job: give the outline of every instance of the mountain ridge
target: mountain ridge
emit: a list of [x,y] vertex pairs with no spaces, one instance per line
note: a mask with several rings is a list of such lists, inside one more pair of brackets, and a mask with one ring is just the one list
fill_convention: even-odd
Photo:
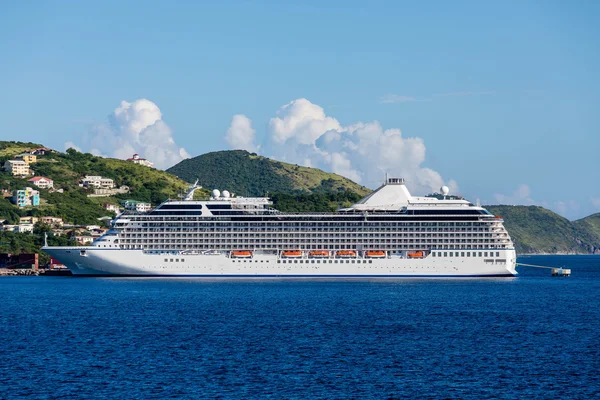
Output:
[[348,190],[363,196],[371,192],[371,190],[344,177],[318,169],[291,164],[275,160],[242,150],[227,150],[207,153],[182,161],[166,171],[188,182],[194,182],[197,178],[202,186],[211,189],[227,190],[242,196],[264,196],[270,193],[312,193],[344,191]]

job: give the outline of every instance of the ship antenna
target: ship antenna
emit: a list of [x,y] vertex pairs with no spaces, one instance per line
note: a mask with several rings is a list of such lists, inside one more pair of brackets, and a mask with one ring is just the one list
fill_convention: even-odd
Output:
[[202,188],[202,186],[198,186],[198,178],[194,183],[194,184],[190,186],[189,190],[184,199],[185,201],[193,200],[193,197],[195,190]]

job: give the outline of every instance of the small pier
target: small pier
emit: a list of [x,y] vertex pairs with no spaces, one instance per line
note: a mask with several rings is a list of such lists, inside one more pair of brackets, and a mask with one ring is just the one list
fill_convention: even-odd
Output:
[[535,268],[549,269],[551,270],[551,274],[552,276],[563,277],[567,277],[571,275],[571,269],[562,268],[562,267],[559,268],[547,266],[534,265],[530,264],[516,263],[516,266],[530,267]]

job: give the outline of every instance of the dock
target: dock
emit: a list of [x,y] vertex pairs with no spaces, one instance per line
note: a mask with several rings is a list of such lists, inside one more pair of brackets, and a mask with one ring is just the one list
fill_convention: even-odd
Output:
[[516,266],[519,266],[537,268],[549,269],[551,270],[551,274],[552,276],[563,277],[567,277],[571,275],[571,269],[568,269],[560,267],[559,268],[547,266],[534,265],[530,264],[516,263]]

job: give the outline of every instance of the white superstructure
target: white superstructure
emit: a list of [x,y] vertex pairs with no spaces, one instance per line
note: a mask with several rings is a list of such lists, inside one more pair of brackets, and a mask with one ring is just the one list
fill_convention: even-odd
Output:
[[223,277],[369,277],[515,276],[516,253],[501,218],[463,199],[446,199],[447,188],[442,188],[443,199],[411,196],[402,179],[391,178],[381,187],[352,206],[333,213],[284,213],[273,209],[268,198],[233,197],[226,191],[214,190],[211,199],[203,201],[192,200],[195,184],[184,200],[167,201],[145,214],[121,214],[108,232],[86,247],[44,247],[44,251],[65,264],[76,275],[183,276]]

